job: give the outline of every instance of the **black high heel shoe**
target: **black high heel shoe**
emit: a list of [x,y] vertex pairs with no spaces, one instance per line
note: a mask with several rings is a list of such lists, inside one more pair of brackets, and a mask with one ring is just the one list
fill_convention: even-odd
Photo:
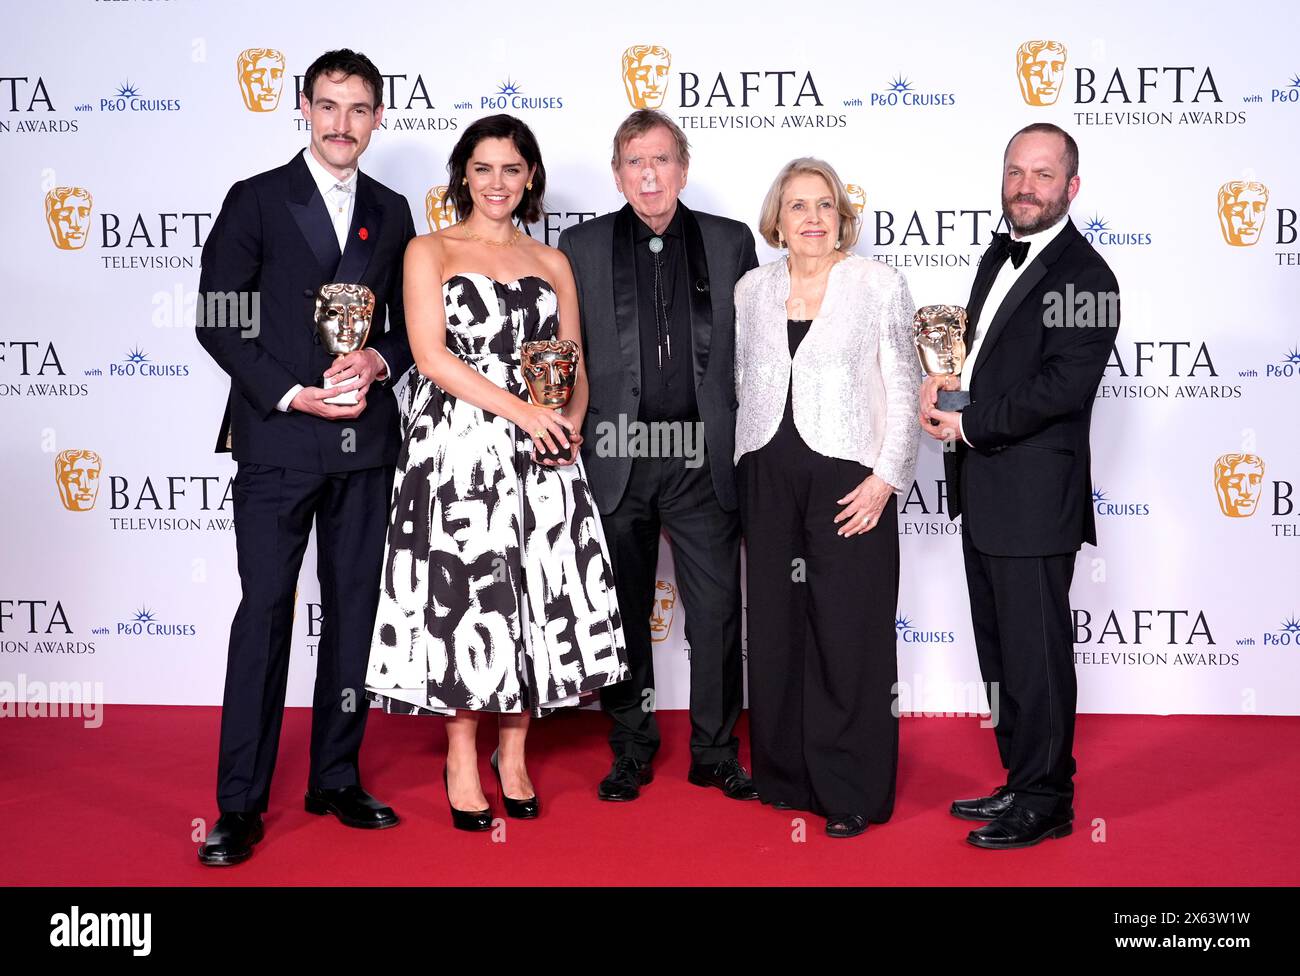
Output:
[[498,752],[494,751],[491,757],[490,762],[496,776],[500,794],[506,814],[510,817],[520,819],[533,819],[539,817],[540,807],[539,799],[535,796],[527,799],[517,799],[509,797],[505,793],[498,763]]
[[447,793],[449,806],[451,810],[453,824],[456,829],[476,832],[490,830],[492,826],[491,808],[478,811],[463,811],[456,808],[451,804],[449,793],[449,783],[447,767],[444,765],[444,787]]

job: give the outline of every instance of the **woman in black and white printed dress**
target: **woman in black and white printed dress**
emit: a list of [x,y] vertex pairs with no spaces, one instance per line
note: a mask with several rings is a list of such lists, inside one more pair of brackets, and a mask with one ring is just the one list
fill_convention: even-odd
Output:
[[[536,220],[546,179],[535,141],[524,123],[509,116],[491,116],[470,125],[453,152],[448,168],[460,224],[413,240],[405,256],[404,287],[407,328],[416,363],[408,388],[405,438],[394,485],[380,600],[367,679],[367,694],[390,712],[448,714],[447,791],[457,827],[488,829],[492,817],[478,777],[476,742],[478,712],[499,714],[499,748],[492,758],[507,814],[536,817],[539,804],[523,763],[529,717],[579,703],[581,696],[626,678],[625,643],[602,526],[576,452],[588,392],[581,362],[572,398],[562,413],[530,404],[521,369],[521,343],[549,339],[580,339],[575,285],[565,256],[521,234],[512,219]],[[538,461],[533,449],[571,449],[575,461]]]

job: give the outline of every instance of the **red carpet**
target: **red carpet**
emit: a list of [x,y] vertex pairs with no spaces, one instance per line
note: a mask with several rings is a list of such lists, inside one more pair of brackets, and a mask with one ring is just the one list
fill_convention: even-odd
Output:
[[[827,838],[817,817],[807,816],[806,842],[793,841],[792,813],[730,800],[686,783],[688,721],[682,712],[659,713],[666,740],[656,764],[657,779],[634,804],[607,804],[596,799],[594,787],[608,767],[604,718],[592,712],[554,716],[533,725],[529,767],[545,806],[538,822],[508,822],[505,843],[452,830],[440,781],[442,721],[372,713],[362,758],[366,787],[398,809],[405,822],[389,831],[361,832],[302,811],[310,713],[291,708],[286,721],[266,837],[250,861],[231,869],[205,869],[196,862],[193,819],[212,817],[219,709],[109,705],[99,729],[85,729],[80,719],[5,719],[0,725],[4,788],[0,811],[0,884],[312,885],[620,884],[1223,885],[1300,883],[1300,825],[1296,812],[1300,717],[1081,716],[1078,724],[1076,830],[1072,837],[1018,852],[986,852],[963,843],[968,826],[945,812],[952,798],[977,794],[1000,781],[991,732],[970,718],[904,718],[897,806],[892,820],[848,841]],[[487,760],[494,736],[485,724],[480,741],[485,788],[494,797]]]

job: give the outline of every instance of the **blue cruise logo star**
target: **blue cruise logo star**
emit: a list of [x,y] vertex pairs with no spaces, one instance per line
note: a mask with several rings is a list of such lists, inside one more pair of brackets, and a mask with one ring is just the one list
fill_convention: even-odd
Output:
[[135,97],[139,94],[139,90],[132,86],[128,79],[126,83],[119,87],[117,94],[118,97],[125,98]]
[[1295,615],[1293,615],[1285,621],[1282,627],[1282,632],[1296,633],[1300,633],[1300,619],[1297,619]]
[[1104,490],[1094,486],[1092,490],[1092,501],[1095,503],[1107,500],[1107,495]]
[[1300,348],[1294,348],[1290,351],[1282,362],[1300,366]]
[[134,619],[138,622],[154,622],[154,617],[152,611],[143,607],[136,612]]
[[498,94],[507,95],[511,95],[520,94],[522,90],[519,84],[512,80],[508,79],[498,87]]
[[891,82],[887,90],[897,93],[902,93],[911,91],[910,81],[906,79],[900,74]]
[[126,362],[138,365],[142,364],[148,361],[147,354],[137,347],[131,350],[126,360]]
[[1085,226],[1087,231],[1094,233],[1098,233],[1108,229],[1107,222],[1103,219],[1096,215],[1088,221]]
[[1295,88],[1300,88],[1300,75],[1294,75],[1290,82],[1290,87]]
[[911,628],[912,626],[910,619],[903,616],[896,617],[895,627],[897,632],[901,632]]

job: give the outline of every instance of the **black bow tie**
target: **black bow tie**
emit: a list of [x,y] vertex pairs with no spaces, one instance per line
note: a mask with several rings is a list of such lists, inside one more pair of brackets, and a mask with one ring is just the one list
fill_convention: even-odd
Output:
[[992,255],[995,260],[1009,256],[1014,268],[1019,268],[1024,262],[1027,257],[1031,244],[1027,241],[1013,241],[1008,233],[1001,232],[994,235],[993,250]]

